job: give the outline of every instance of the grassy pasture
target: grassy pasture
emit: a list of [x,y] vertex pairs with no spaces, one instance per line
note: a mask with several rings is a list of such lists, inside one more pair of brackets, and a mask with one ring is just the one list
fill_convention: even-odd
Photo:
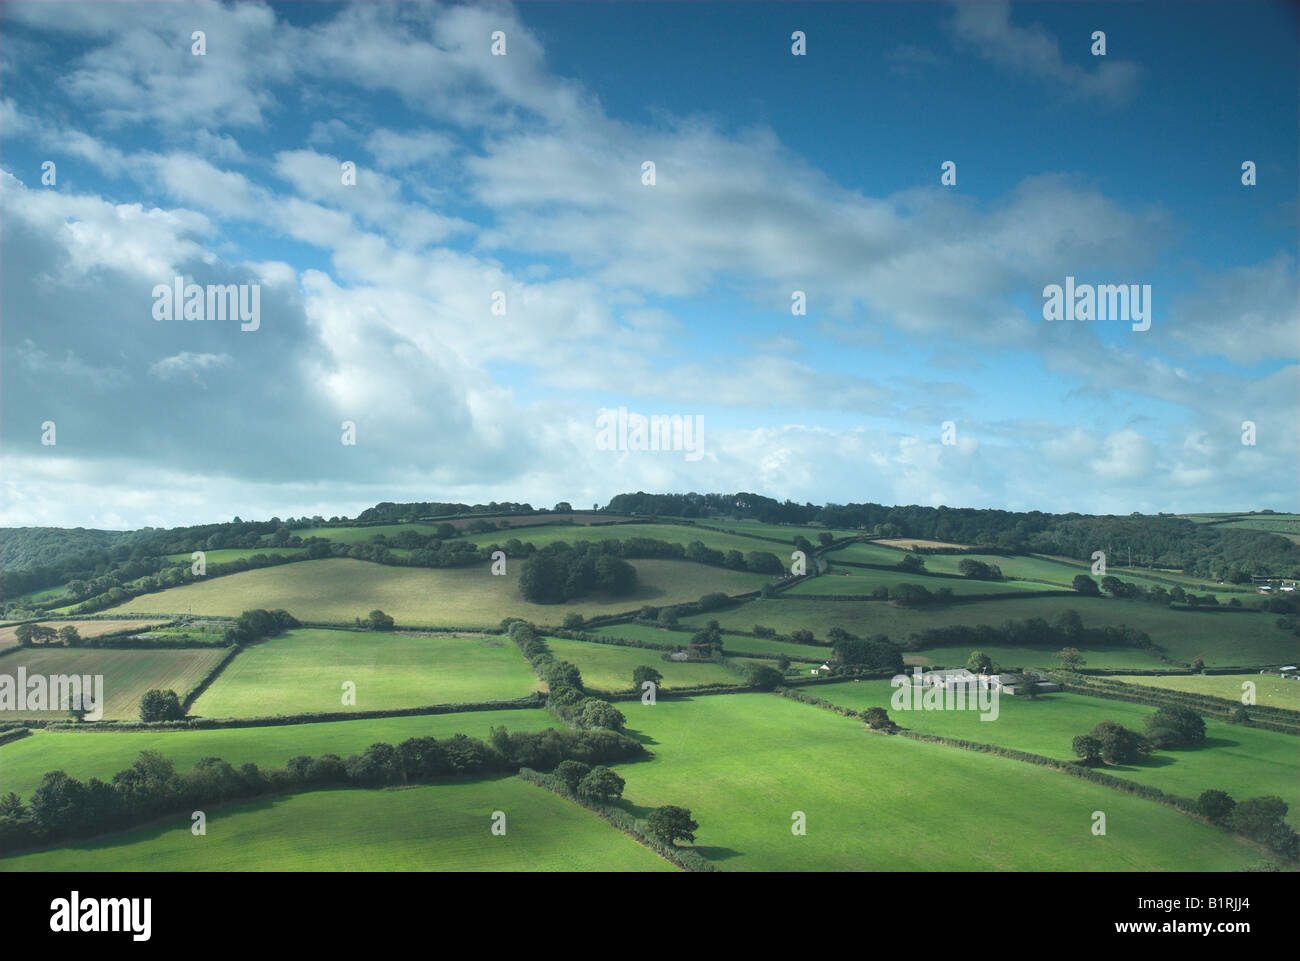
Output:
[[905,550],[912,550],[916,548],[936,548],[963,549],[974,545],[969,545],[937,540],[921,538],[889,538],[879,540],[878,543]]
[[[126,630],[145,629],[153,625],[165,622],[158,619],[123,620],[53,620],[39,622],[43,625],[57,630],[65,626],[75,626],[83,638],[97,637],[102,635]],[[17,646],[16,625],[8,627],[0,628],[0,649]]]
[[[727,635],[724,639],[724,648],[769,656],[773,658],[783,654],[793,657],[814,658],[823,659],[830,654],[830,648],[795,644],[762,638],[740,637]],[[598,635],[682,646],[689,643],[691,635],[687,633],[669,631],[641,624],[619,624],[594,629],[590,633]],[[648,649],[647,654],[657,657],[659,652]]]
[[[629,720],[657,756],[651,761],[618,766],[626,781],[625,802],[639,817],[656,805],[675,804],[688,808],[699,823],[697,848],[725,870],[836,871],[1036,870],[1125,871],[1234,870],[1256,862],[1261,855],[1239,841],[1174,810],[1053,771],[1017,761],[867,732],[860,722],[774,695],[738,694],[662,702],[633,714]],[[1108,835],[1091,835],[1091,812],[1107,811]],[[792,812],[806,814],[807,835],[792,835]]]
[[118,609],[124,612],[192,611],[199,616],[235,616],[249,608],[284,608],[301,620],[348,623],[378,607],[395,618],[398,626],[495,627],[505,616],[517,616],[541,623],[560,623],[566,614],[575,611],[587,617],[633,610],[645,604],[664,605],[694,601],[707,592],[719,591],[734,594],[756,590],[769,580],[765,577],[679,561],[641,560],[633,562],[639,577],[638,591],[627,597],[592,596],[563,605],[536,605],[524,600],[518,590],[519,564],[511,564],[507,576],[491,576],[488,563],[470,568],[436,569],[386,566],[353,559],[336,558],[302,562],[230,575],[134,598]]
[[[1004,668],[1060,668],[1062,663],[1055,656],[1061,648],[1052,646],[1019,647],[985,645],[977,647]],[[1085,662],[1084,667],[1095,668],[1159,670],[1161,662],[1135,648],[1120,648],[1080,647],[1080,652]],[[905,663],[923,665],[941,665],[945,667],[964,667],[975,645],[955,645],[929,648],[905,654]]]
[[1139,602],[1101,598],[1028,596],[1012,600],[996,599],[916,609],[899,608],[892,604],[870,601],[821,602],[802,600],[796,597],[750,601],[727,610],[684,618],[682,623],[697,627],[714,616],[725,629],[748,630],[756,623],[774,627],[783,634],[799,628],[811,629],[820,640],[835,625],[861,636],[882,632],[898,642],[926,627],[987,624],[996,626],[1008,619],[1051,618],[1065,609],[1076,609],[1088,628],[1125,624],[1145,632],[1173,658],[1186,664],[1201,656],[1208,666],[1291,663],[1297,655],[1297,640],[1276,627],[1276,616],[1257,612],[1201,611],[1173,610]]
[[868,542],[855,542],[837,550],[825,553],[825,558],[834,566],[837,560],[866,564],[874,564],[890,566],[898,564],[908,552]]
[[513,537],[540,548],[561,540],[571,545],[579,541],[623,540],[640,537],[687,545],[698,540],[710,548],[723,551],[738,550],[743,554],[753,551],[774,553],[788,569],[791,562],[792,544],[782,545],[683,525],[661,524],[635,524],[590,527],[582,526],[556,525],[512,532],[491,532],[480,534],[466,535],[464,539],[480,547],[495,543],[500,544]]
[[[103,675],[104,710],[103,720],[138,720],[139,702],[142,695],[150,689],[171,689],[181,696],[204,676],[226,653],[220,648],[157,650],[112,650],[45,648],[28,649],[8,655],[0,663],[0,675],[15,676],[19,667],[25,667],[29,679],[34,675]],[[67,720],[67,711],[44,711],[0,712],[0,720],[39,718]]]
[[585,687],[602,691],[617,692],[634,690],[632,675],[636,666],[649,665],[660,671],[666,689],[706,684],[742,684],[742,679],[720,665],[706,662],[681,663],[662,660],[660,651],[547,637],[546,643],[557,659],[571,662],[580,669]]
[[1300,682],[1284,679],[1275,675],[1244,674],[1246,675],[1128,676],[1118,678],[1124,682],[1213,696],[1240,702],[1243,692],[1242,683],[1249,680],[1255,684],[1256,702],[1260,705],[1300,711]]
[[1015,580],[985,581],[963,578],[929,577],[924,574],[840,567],[829,574],[802,580],[786,592],[789,596],[812,595],[867,596],[878,587],[889,588],[902,583],[915,584],[935,593],[944,588],[951,590],[954,595],[1036,592],[1053,589],[1051,586]]
[[[268,556],[303,556],[307,552],[302,548],[291,548],[283,547],[269,548],[227,549],[205,550],[205,562],[209,564],[228,563],[236,560],[247,559],[260,554]],[[165,559],[174,562],[192,563],[192,552],[165,555]]]
[[[373,710],[521,697],[541,686],[516,646],[507,639],[489,635],[421,636],[299,629],[252,646],[240,653],[193,705],[193,714],[211,717],[243,717],[330,711]],[[356,706],[342,705],[342,682],[351,680],[356,686]]]
[[[954,710],[891,710],[890,699],[895,690],[886,680],[865,680],[820,686],[813,692],[833,703],[861,711],[871,706],[884,706],[901,726],[925,733],[998,745],[1063,760],[1074,760],[1070,741],[1105,719],[1141,733],[1155,706],[1069,693],[1046,694],[1035,700],[1009,696],[999,698],[997,720],[982,721],[978,712]],[[1199,748],[1155,751],[1140,764],[1107,766],[1105,772],[1192,799],[1207,789],[1225,790],[1236,799],[1277,794],[1289,803],[1288,821],[1300,827],[1300,754],[1295,736],[1206,719],[1207,743]]]
[[47,771],[61,769],[83,782],[93,776],[108,781],[117,772],[131,766],[141,750],[156,750],[172,760],[178,772],[188,771],[197,761],[210,756],[221,757],[236,767],[249,761],[263,768],[283,767],[290,758],[300,755],[319,756],[330,753],[346,757],[380,741],[396,745],[409,737],[426,736],[445,738],[458,733],[486,740],[491,727],[503,725],[511,731],[532,732],[561,727],[562,723],[543,710],[527,709],[460,713],[207,730],[70,732],[37,730],[32,736],[0,746],[0,793],[15,791],[27,799]]
[[[576,804],[512,776],[486,779],[452,780],[398,790],[335,789],[249,802],[209,812],[206,837],[193,837],[188,817],[53,850],[0,860],[0,871],[558,871],[669,871],[677,869]],[[495,836],[489,831],[494,810],[506,812],[506,835]]]

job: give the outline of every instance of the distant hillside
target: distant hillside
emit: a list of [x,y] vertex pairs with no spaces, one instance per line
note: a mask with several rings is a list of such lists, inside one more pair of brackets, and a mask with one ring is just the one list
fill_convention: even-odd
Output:
[[54,565],[57,561],[70,555],[81,555],[106,551],[125,536],[127,532],[86,529],[82,528],[70,529],[48,527],[0,528],[0,569],[23,570],[37,567]]

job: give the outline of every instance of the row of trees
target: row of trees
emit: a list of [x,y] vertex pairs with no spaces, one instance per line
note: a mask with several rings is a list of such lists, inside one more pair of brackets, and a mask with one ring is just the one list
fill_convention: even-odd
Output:
[[[249,762],[237,768],[217,757],[202,758],[189,773],[177,774],[171,761],[157,752],[143,751],[131,767],[119,772],[107,783],[95,777],[84,783],[59,770],[47,773],[27,804],[14,792],[0,798],[0,849],[9,850],[34,843],[79,837],[136,824],[167,814],[245,798],[344,784],[368,787],[424,781],[442,777],[518,770],[521,766],[553,767],[568,759],[592,766],[644,756],[644,749],[637,741],[608,730],[578,731],[508,732],[503,728],[492,729],[491,744],[460,734],[447,738],[413,737],[395,746],[380,741],[361,753],[344,758],[334,754],[294,757],[284,768],[264,771]],[[592,791],[609,780],[602,775],[592,781]]]

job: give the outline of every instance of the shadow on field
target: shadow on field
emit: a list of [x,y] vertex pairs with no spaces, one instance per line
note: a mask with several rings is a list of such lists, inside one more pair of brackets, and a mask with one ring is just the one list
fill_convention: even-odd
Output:
[[695,845],[694,850],[711,862],[724,861],[741,855],[743,853],[732,849],[719,846],[703,846]]

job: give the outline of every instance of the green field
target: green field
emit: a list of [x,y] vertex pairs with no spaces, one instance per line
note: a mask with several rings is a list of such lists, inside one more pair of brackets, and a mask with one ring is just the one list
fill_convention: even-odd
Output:
[[[0,871],[440,871],[669,871],[677,869],[576,804],[514,777],[442,782],[399,790],[325,790],[241,804],[209,812],[206,836],[194,837],[189,817],[53,850],[0,860]],[[490,830],[494,811],[506,813],[506,834],[494,837]]]
[[1190,664],[1198,656],[1209,666],[1243,666],[1292,663],[1297,656],[1297,640],[1276,627],[1276,615],[1254,612],[1172,610],[1145,603],[1102,598],[1029,596],[1013,599],[996,599],[913,609],[872,601],[817,602],[793,597],[750,601],[723,611],[683,618],[681,623],[696,627],[713,617],[726,629],[749,630],[756,622],[786,633],[804,627],[823,640],[830,628],[837,626],[861,636],[882,633],[899,642],[923,628],[956,625],[1000,625],[1004,620],[1042,617],[1050,621],[1061,610],[1076,609],[1088,629],[1124,624],[1147,633],[1177,661]]
[[[39,622],[44,626],[57,630],[67,626],[75,626],[82,638],[90,638],[126,630],[145,629],[167,621],[156,619],[120,620],[109,620],[50,620]],[[16,625],[0,628],[0,649],[17,646]]]
[[[236,560],[247,559],[256,555],[296,557],[305,555],[305,549],[281,547],[273,548],[265,548],[231,549],[217,549],[205,551],[205,564],[229,563]],[[165,555],[165,559],[174,562],[192,563],[192,552]]]
[[363,751],[372,743],[383,742],[395,745],[408,738],[427,736],[443,738],[459,733],[486,740],[491,727],[502,725],[513,731],[533,732],[562,727],[562,722],[543,710],[525,709],[430,715],[207,730],[66,732],[36,730],[32,736],[0,746],[0,793],[14,791],[27,798],[47,771],[61,769],[83,782],[93,776],[108,781],[117,772],[130,766],[142,750],[155,750],[172,759],[177,770],[183,773],[204,757],[221,757],[237,768],[248,761],[266,769],[280,767],[297,755],[319,756],[330,753],[343,757]]
[[[661,651],[546,637],[545,641],[555,657],[576,664],[581,672],[584,686],[590,689],[613,692],[634,690],[632,675],[636,666],[649,665],[661,672],[665,689],[710,684],[741,685],[743,679],[720,665],[706,662],[679,663],[662,660]],[[681,635],[688,643],[689,636]]]
[[580,541],[627,540],[636,536],[685,545],[697,540],[711,548],[724,551],[737,550],[744,554],[754,551],[774,553],[788,569],[791,562],[792,547],[788,541],[784,545],[683,525],[661,524],[633,524],[629,525],[587,526],[555,525],[510,532],[491,532],[480,534],[466,535],[465,539],[480,547],[492,544],[502,544],[510,538],[516,538],[525,543],[531,543],[540,548],[561,540],[571,545]]
[[1244,675],[1127,676],[1117,679],[1124,682],[1208,695],[1240,702],[1243,692],[1242,683],[1246,681],[1254,682],[1256,703],[1263,706],[1300,710],[1300,682],[1284,679],[1276,675],[1242,674]]
[[[775,657],[784,654],[793,658],[823,660],[832,653],[830,647],[816,647],[766,639],[727,635],[724,639],[724,647],[729,650]],[[692,634],[679,631],[670,631],[642,624],[626,623],[592,629],[589,633],[597,635],[679,646],[683,646],[689,643]],[[661,653],[655,649],[646,652],[656,657]]]
[[506,616],[522,617],[540,623],[560,623],[566,613],[577,612],[587,617],[630,611],[646,604],[663,605],[688,602],[714,591],[735,594],[758,590],[769,578],[681,561],[643,560],[634,561],[640,580],[635,594],[618,598],[598,596],[579,599],[564,605],[537,605],[524,600],[518,590],[519,564],[511,564],[507,576],[492,576],[488,563],[470,568],[435,569],[386,566],[358,560],[340,558],[308,561],[234,574],[134,598],[116,610],[123,612],[192,612],[206,616],[236,616],[248,608],[285,609],[301,620],[348,623],[378,607],[396,619],[398,626],[495,627]]
[[[1051,646],[1019,647],[984,645],[977,648],[1005,668],[1046,668],[1059,669],[1063,664],[1056,656],[1060,648]],[[1090,668],[1157,670],[1163,665],[1158,660],[1136,648],[1102,648],[1085,646],[1078,649],[1084,660],[1083,666]],[[905,660],[908,664],[939,665],[946,667],[964,667],[976,645],[954,645],[926,648],[920,651],[905,653]]]
[[872,564],[888,566],[896,565],[906,556],[907,552],[899,549],[883,546],[868,542],[850,543],[841,549],[825,553],[825,557],[834,568],[836,560],[865,564]]
[[[51,648],[30,648],[6,656],[0,663],[0,674],[15,677],[19,667],[25,667],[29,679],[35,675],[103,675],[104,720],[138,720],[140,697],[150,689],[174,690],[182,698],[227,652],[221,648],[158,650],[110,650]],[[10,720],[36,718],[68,720],[67,710],[42,711],[0,712],[0,719]]]
[[934,577],[923,574],[841,567],[833,568],[833,573],[801,580],[785,592],[788,596],[814,595],[867,596],[878,587],[888,588],[904,583],[920,585],[934,594],[945,588],[957,596],[976,594],[1018,593],[1052,590],[1054,586],[1014,580],[990,581],[948,577]]
[[[773,695],[739,694],[660,702],[629,717],[656,757],[651,761],[618,767],[627,782],[625,801],[637,815],[664,803],[687,807],[698,822],[697,848],[724,870],[879,871],[929,871],[1058,870],[1107,871],[1234,870],[1257,862],[1261,855],[1243,843],[1172,809],[1047,769],[1018,761],[867,732],[859,721]],[[1107,812],[1107,835],[1093,836],[1091,814],[1098,809]],[[806,814],[807,836],[792,834],[792,814]]]
[[[522,697],[541,686],[516,646],[509,640],[489,635],[421,636],[299,629],[246,648],[231,662],[192,707],[192,714],[211,717],[240,717],[355,710],[374,710]],[[346,680],[355,684],[355,706],[342,704],[342,685]]]
[[[873,705],[889,708],[891,718],[904,727],[925,733],[993,744],[1063,760],[1074,760],[1070,745],[1074,736],[1085,733],[1102,720],[1111,720],[1140,733],[1156,706],[1069,693],[1044,694],[1035,700],[1010,696],[999,698],[997,720],[983,721],[978,713],[969,711],[925,710],[895,711],[889,705],[894,689],[886,679],[819,685],[811,692],[833,703],[861,711]],[[1105,772],[1156,787],[1163,791],[1193,799],[1207,789],[1225,790],[1236,799],[1277,794],[1289,803],[1288,821],[1300,827],[1300,747],[1295,736],[1207,719],[1204,747],[1155,751],[1140,764],[1107,766]]]

